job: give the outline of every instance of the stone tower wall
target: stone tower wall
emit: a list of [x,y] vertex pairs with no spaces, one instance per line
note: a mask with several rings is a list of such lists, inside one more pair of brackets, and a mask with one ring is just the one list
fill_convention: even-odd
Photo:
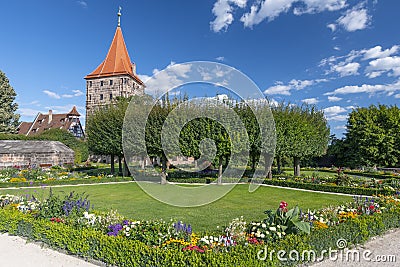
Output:
[[86,123],[89,116],[96,110],[96,108],[110,104],[112,100],[116,97],[128,97],[134,95],[144,95],[144,86],[136,82],[131,76],[127,75],[118,75],[116,76],[105,77],[97,78],[87,79],[86,84]]

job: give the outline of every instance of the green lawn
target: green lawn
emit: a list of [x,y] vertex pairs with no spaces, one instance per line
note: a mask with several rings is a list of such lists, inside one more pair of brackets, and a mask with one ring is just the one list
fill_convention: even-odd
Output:
[[[222,227],[228,224],[232,219],[243,215],[247,221],[258,220],[264,218],[264,211],[268,209],[276,209],[282,200],[288,202],[289,208],[297,205],[304,210],[321,208],[322,207],[350,201],[351,197],[340,196],[328,194],[306,192],[268,187],[261,187],[253,193],[248,193],[248,185],[238,185],[230,192],[221,199],[208,205],[192,208],[183,208],[170,206],[154,199],[141,190],[139,186],[135,183],[129,183],[126,184],[100,185],[71,187],[53,188],[54,192],[65,191],[86,192],[95,208],[101,210],[117,209],[119,213],[129,218],[138,220],[157,219],[161,218],[165,220],[174,219],[180,220],[193,226],[194,231],[211,231],[216,230],[218,226]],[[33,194],[41,198],[48,194],[49,188],[42,189],[0,189],[0,194],[16,194],[20,195],[29,194]],[[163,188],[160,184],[155,186]]]

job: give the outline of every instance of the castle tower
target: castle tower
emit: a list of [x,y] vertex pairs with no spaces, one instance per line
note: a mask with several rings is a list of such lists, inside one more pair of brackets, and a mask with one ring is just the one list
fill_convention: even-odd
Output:
[[134,95],[143,95],[145,86],[136,73],[136,65],[131,62],[124,40],[120,25],[121,7],[118,13],[118,25],[113,39],[105,60],[91,73],[86,76],[86,122],[89,115],[97,108],[111,103],[112,99],[119,96],[122,97],[128,97]]

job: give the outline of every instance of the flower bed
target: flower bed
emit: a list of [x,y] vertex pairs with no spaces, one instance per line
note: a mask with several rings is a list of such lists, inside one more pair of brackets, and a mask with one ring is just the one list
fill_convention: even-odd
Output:
[[[345,238],[350,245],[365,242],[369,237],[380,234],[393,227],[400,227],[400,201],[392,197],[367,198],[355,197],[353,202],[337,207],[329,207],[314,211],[309,210],[305,211],[296,206],[291,208],[288,203],[282,201],[276,211],[266,211],[266,218],[260,221],[246,222],[243,217],[234,219],[222,232],[197,233],[190,225],[177,221],[143,221],[124,218],[115,211],[101,212],[92,209],[86,195],[70,193],[64,196],[50,194],[47,199],[40,201],[33,197],[27,198],[10,195],[0,196],[0,231],[23,236],[69,252],[84,257],[100,260],[110,265],[127,266],[174,266],[251,266],[280,265],[279,260],[275,257],[261,260],[258,253],[267,245],[269,249],[290,251],[294,250],[300,251],[314,249],[319,256],[323,249],[336,248],[336,240]],[[301,260],[290,262],[294,265],[301,262]]]

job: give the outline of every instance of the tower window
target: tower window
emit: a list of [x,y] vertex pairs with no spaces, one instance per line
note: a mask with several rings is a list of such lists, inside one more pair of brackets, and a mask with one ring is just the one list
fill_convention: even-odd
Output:
[[103,100],[103,94],[100,94],[100,100]]
[[110,84],[109,82],[110,86],[113,85],[113,80],[110,80]]
[[92,85],[92,81],[87,82],[89,83],[89,87],[93,86]]
[[128,83],[128,79],[125,78],[124,81],[125,85],[126,84]]
[[100,86],[103,86],[104,85],[104,81],[100,81]]
[[89,96],[89,100],[91,101],[92,100],[91,93]]
[[109,96],[110,101],[111,100],[113,96],[112,95],[111,93]]

